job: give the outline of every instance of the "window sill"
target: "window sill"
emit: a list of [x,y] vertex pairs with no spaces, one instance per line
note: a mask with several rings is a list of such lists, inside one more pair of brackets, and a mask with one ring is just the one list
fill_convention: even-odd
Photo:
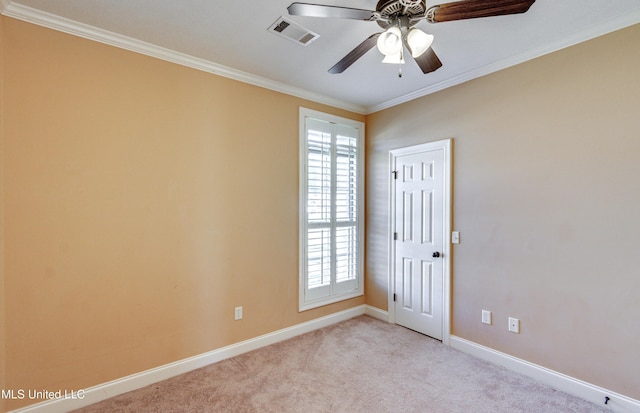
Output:
[[357,297],[365,295],[362,291],[357,290],[344,294],[337,295],[325,298],[315,300],[311,301],[299,302],[299,312],[301,312],[316,308],[327,305]]

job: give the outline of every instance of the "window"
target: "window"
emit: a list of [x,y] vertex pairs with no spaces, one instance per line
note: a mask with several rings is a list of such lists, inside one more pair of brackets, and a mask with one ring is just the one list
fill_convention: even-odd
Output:
[[363,123],[301,108],[300,115],[300,311],[363,295],[363,193],[364,187],[362,154],[364,130]]

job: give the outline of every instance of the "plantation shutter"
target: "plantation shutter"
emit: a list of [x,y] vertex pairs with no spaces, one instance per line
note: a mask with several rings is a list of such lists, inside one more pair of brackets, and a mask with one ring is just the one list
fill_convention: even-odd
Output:
[[358,225],[357,216],[358,211],[357,196],[358,190],[357,183],[357,152],[358,130],[352,127],[336,125],[336,143],[335,218],[336,231],[335,235],[336,245],[335,249],[336,287],[337,292],[352,290],[356,288],[357,264]]
[[306,276],[307,286],[306,299],[311,300],[328,296],[331,292],[332,254],[332,227],[331,223],[332,211],[331,205],[332,201],[332,125],[327,122],[307,118],[307,243],[307,267]]
[[359,228],[358,182],[359,178],[358,153],[359,129],[348,126],[306,117],[305,121],[306,145],[306,167],[305,171],[306,203],[305,225],[304,253],[305,261],[304,265],[305,301],[312,301],[354,291],[359,288],[360,249]]

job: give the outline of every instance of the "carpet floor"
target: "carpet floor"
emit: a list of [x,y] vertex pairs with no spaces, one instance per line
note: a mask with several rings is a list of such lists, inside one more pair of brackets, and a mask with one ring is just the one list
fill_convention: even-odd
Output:
[[110,412],[287,412],[316,413],[334,412],[365,413],[408,412],[450,413],[513,413],[518,412],[547,413],[604,413],[609,411],[588,402],[546,386],[527,377],[445,346],[440,342],[399,326],[386,323],[367,316],[355,318],[174,377],[75,411],[79,413]]

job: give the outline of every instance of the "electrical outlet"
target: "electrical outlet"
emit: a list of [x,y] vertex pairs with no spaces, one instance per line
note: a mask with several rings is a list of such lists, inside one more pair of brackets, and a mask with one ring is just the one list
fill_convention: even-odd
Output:
[[520,332],[520,320],[515,318],[509,317],[508,320],[508,331],[519,334]]
[[243,317],[243,307],[241,306],[237,307],[235,307],[234,319],[237,320],[241,320]]
[[492,312],[487,310],[482,310],[482,323],[485,324],[491,325],[492,323]]

